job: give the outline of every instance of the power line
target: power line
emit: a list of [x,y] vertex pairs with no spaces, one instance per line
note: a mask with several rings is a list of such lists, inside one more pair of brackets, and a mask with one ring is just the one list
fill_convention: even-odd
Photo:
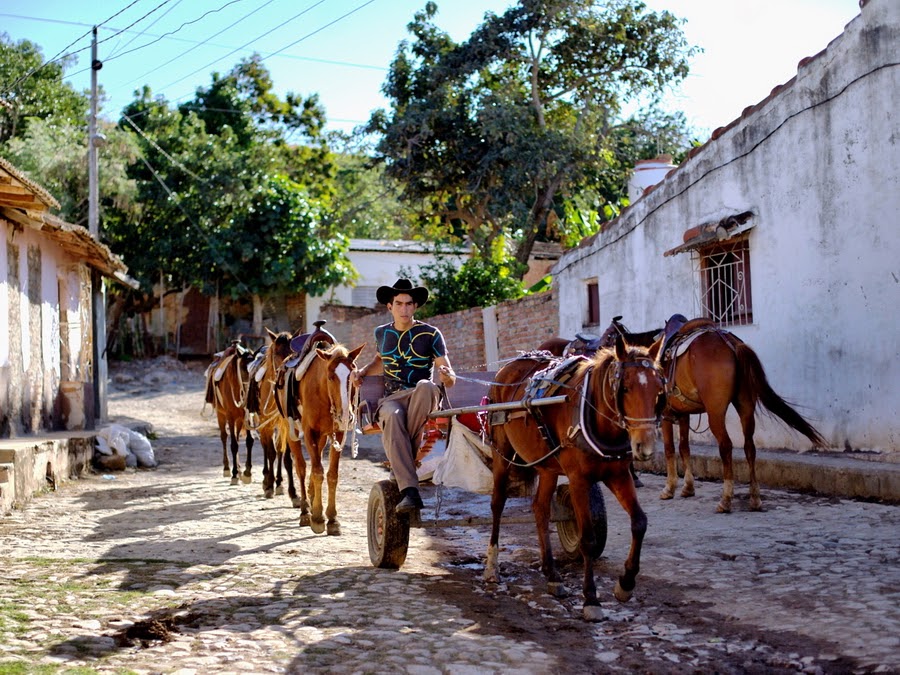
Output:
[[168,61],[148,71],[127,83],[118,86],[127,86],[135,82],[183,57],[195,49],[207,43],[214,38],[220,35],[264,8],[275,0],[269,0],[245,15],[224,29],[204,40],[196,43],[193,47],[179,54]]
[[[151,28],[168,15],[168,14],[179,6],[183,0],[178,0],[170,7],[153,21],[147,28],[136,33],[136,35],[129,40],[121,49],[125,49],[133,43],[139,37],[145,34]],[[113,58],[118,48],[112,50],[109,56],[105,60],[107,61]]]
[[[67,54],[68,49],[88,35],[92,33],[93,27],[80,36],[55,55],[55,56],[31,71],[20,77],[9,86],[4,88],[4,93],[11,92],[19,84],[52,63],[65,57],[73,55],[90,48],[91,45]],[[131,27],[151,14],[172,0],[164,0],[162,3],[126,28],[103,40],[102,42],[112,38]],[[133,0],[128,5],[105,20],[95,27],[99,27],[118,16],[141,0]]]
[[184,80],[230,56],[235,53],[244,49],[251,44],[279,29],[315,8],[325,2],[325,0],[319,0],[312,5],[294,16],[262,34],[256,37],[225,55],[216,59],[209,63],[195,70],[179,79],[160,88],[165,89]]
[[327,24],[323,26],[278,50],[262,58],[261,61],[264,61],[272,56],[278,55],[281,52],[292,47],[301,42],[329,27],[369,5],[376,1],[374,0],[367,0],[367,1]]
[[138,133],[142,137],[173,164],[184,171],[191,176],[202,183],[207,183],[208,181],[204,179],[189,169],[182,163],[173,157],[162,148],[141,129],[136,124],[128,115],[123,114],[123,117]]

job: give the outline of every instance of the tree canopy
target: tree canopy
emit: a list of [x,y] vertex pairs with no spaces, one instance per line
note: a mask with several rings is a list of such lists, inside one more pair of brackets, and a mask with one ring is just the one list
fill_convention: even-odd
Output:
[[[105,223],[107,233],[119,249],[131,251],[128,261],[136,276],[149,287],[163,271],[175,286],[190,285],[237,295],[264,295],[278,291],[319,293],[329,286],[354,277],[346,254],[348,243],[323,214],[333,198],[335,165],[321,134],[325,114],[315,97],[304,99],[289,93],[283,101],[273,94],[271,78],[256,56],[239,63],[225,76],[214,72],[210,86],[198,89],[194,99],[175,108],[145,88],[123,112],[119,126],[140,139],[143,155],[130,169],[139,193],[135,210],[112,215]],[[300,142],[288,143],[288,135]]]
[[402,184],[402,198],[428,219],[439,220],[450,233],[469,236],[485,258],[490,258],[498,237],[516,242],[516,261],[526,264],[535,239],[546,231],[548,217],[569,191],[583,187],[613,163],[623,107],[628,102],[657,95],[686,76],[691,52],[680,29],[680,21],[668,12],[650,12],[636,0],[611,0],[601,5],[591,0],[524,0],[501,15],[489,14],[467,40],[457,44],[434,23],[438,5],[430,1],[408,26],[412,39],[401,44],[383,89],[392,107],[373,114],[366,131],[378,135],[377,156],[385,164],[387,175]]

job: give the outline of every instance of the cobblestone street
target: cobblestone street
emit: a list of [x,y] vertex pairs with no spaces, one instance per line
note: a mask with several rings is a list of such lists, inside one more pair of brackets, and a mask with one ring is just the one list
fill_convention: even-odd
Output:
[[[512,525],[501,530],[503,584],[488,589],[480,580],[489,527],[413,529],[407,561],[400,571],[378,570],[370,564],[366,539],[366,505],[371,484],[387,476],[377,438],[366,436],[358,458],[343,457],[337,505],[343,534],[333,538],[300,528],[287,496],[264,500],[260,484],[262,456],[254,446],[254,483],[232,487],[222,475],[220,443],[214,421],[200,415],[204,392],[199,370],[184,370],[164,384],[152,377],[114,379],[110,403],[111,418],[145,420],[153,425],[159,468],[92,476],[66,483],[0,520],[0,672],[196,673],[589,673],[612,672],[683,673],[867,673],[900,671],[900,509],[896,506],[798,494],[763,487],[764,513],[749,512],[745,485],[737,485],[734,514],[715,514],[721,483],[701,482],[695,499],[658,500],[664,478],[646,473],[639,495],[650,520],[637,588],[630,603],[617,604],[611,592],[626,556],[630,532],[624,513],[607,492],[609,541],[595,568],[606,620],[592,625],[581,620],[580,563],[571,560],[561,566],[571,595],[558,600],[546,594],[532,525]],[[489,497],[447,489],[442,496],[442,518],[488,514]],[[507,515],[528,515],[528,501],[516,498],[507,508]],[[435,488],[423,490],[429,508],[435,504]]]

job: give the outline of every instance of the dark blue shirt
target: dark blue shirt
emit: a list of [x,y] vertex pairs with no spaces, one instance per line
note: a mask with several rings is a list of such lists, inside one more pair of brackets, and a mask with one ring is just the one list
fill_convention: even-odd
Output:
[[431,379],[434,361],[437,357],[446,357],[446,348],[444,338],[438,328],[416,320],[407,331],[399,332],[391,323],[375,327],[375,344],[382,361],[386,396],[400,390],[414,387],[420,380]]

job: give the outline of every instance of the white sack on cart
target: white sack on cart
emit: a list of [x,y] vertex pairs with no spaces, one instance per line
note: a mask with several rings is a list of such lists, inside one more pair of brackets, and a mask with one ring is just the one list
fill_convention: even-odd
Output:
[[482,494],[491,494],[493,489],[492,472],[487,463],[491,456],[491,446],[482,442],[481,436],[460,423],[453,423],[442,461],[436,469],[432,480],[435,485],[460,488],[470,492]]

